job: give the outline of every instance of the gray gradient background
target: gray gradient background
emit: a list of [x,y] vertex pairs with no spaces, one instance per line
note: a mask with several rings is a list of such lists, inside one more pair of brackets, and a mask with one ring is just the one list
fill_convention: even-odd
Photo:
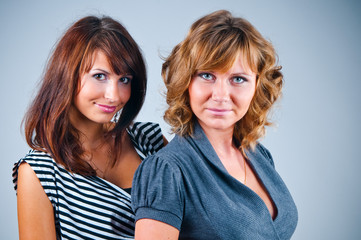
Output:
[[271,40],[278,52],[285,77],[284,95],[274,116],[278,127],[268,129],[267,136],[263,141],[273,154],[276,167],[291,191],[299,211],[299,223],[293,239],[361,239],[361,187],[361,168],[359,140],[361,133],[359,125],[361,121],[360,109],[361,31],[361,5],[359,1],[268,1],[215,0],[149,1],[93,1],[89,0],[33,1],[0,0],[0,13],[1,31],[0,39],[1,107],[0,130],[1,134],[0,189],[1,194],[0,239],[18,239],[16,197],[12,184],[11,173],[12,164],[29,151],[19,127],[24,113],[34,93],[49,54],[56,41],[73,21],[88,14],[109,15],[123,23],[143,50],[148,67],[149,89],[145,104],[137,120],[159,122],[169,140],[173,137],[166,132],[170,129],[161,117],[166,103],[161,95],[163,84],[160,76],[161,62],[159,55],[167,55],[175,44],[183,39],[192,22],[205,14],[218,9],[228,9],[236,15],[246,17],[267,38]]

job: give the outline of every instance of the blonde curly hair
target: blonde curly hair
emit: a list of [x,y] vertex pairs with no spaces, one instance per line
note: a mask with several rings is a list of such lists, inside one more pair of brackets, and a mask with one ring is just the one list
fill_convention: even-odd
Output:
[[173,48],[171,53],[165,60],[162,67],[162,76],[166,86],[166,99],[168,106],[163,119],[172,126],[171,131],[182,136],[192,135],[196,118],[190,106],[188,88],[193,77],[197,71],[220,70],[224,71],[230,68],[240,52],[252,71],[256,73],[256,90],[248,110],[244,117],[235,124],[233,136],[235,142],[242,151],[250,147],[254,148],[258,139],[265,135],[265,127],[271,124],[267,116],[273,104],[280,96],[283,83],[283,76],[281,72],[281,66],[277,65],[277,56],[271,43],[266,40],[246,19],[233,17],[231,13],[225,10],[220,10],[205,16],[194,22],[185,39]]

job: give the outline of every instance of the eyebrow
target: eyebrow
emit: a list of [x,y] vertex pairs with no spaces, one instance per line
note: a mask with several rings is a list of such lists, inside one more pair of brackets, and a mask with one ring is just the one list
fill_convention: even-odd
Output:
[[[112,74],[112,72],[110,72],[110,71],[99,68],[95,68],[90,71],[100,71],[108,75]],[[126,77],[132,77],[132,78],[134,77],[133,74],[129,73],[120,73],[119,76]]]
[[[229,75],[234,76],[240,75],[248,77],[252,77],[253,76],[245,72],[234,72],[236,73],[232,73]],[[218,72],[220,71],[212,70],[197,70],[195,74],[203,73],[203,72],[207,73],[214,74],[217,72]],[[255,76],[257,75],[254,72]]]
[[94,68],[96,69],[92,69],[92,71],[100,71],[106,73],[106,74],[110,74],[111,73],[107,70],[106,70],[99,68]]
[[244,72],[236,72],[238,73],[233,73],[230,75],[235,76],[239,75],[251,77],[253,76]]

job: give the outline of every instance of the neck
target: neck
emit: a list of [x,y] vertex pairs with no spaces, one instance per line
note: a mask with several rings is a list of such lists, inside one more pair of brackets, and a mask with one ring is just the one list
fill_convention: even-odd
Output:
[[233,143],[233,129],[220,130],[216,129],[211,129],[204,127],[200,124],[204,132],[217,154],[220,158],[223,156],[229,156],[235,149],[235,147]]
[[241,151],[237,148],[233,142],[233,128],[229,129],[221,130],[210,128],[205,127],[200,124],[205,134],[210,142],[216,153],[218,157],[227,171],[231,175],[246,185],[247,177],[247,170],[246,161]]

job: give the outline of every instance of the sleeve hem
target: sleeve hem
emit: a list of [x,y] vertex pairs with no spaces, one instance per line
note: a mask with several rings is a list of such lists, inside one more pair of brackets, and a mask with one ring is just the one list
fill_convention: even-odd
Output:
[[136,214],[135,221],[137,221],[140,219],[150,219],[159,221],[170,225],[176,228],[180,231],[182,220],[182,219],[172,213],[147,207],[141,207],[136,210]]

